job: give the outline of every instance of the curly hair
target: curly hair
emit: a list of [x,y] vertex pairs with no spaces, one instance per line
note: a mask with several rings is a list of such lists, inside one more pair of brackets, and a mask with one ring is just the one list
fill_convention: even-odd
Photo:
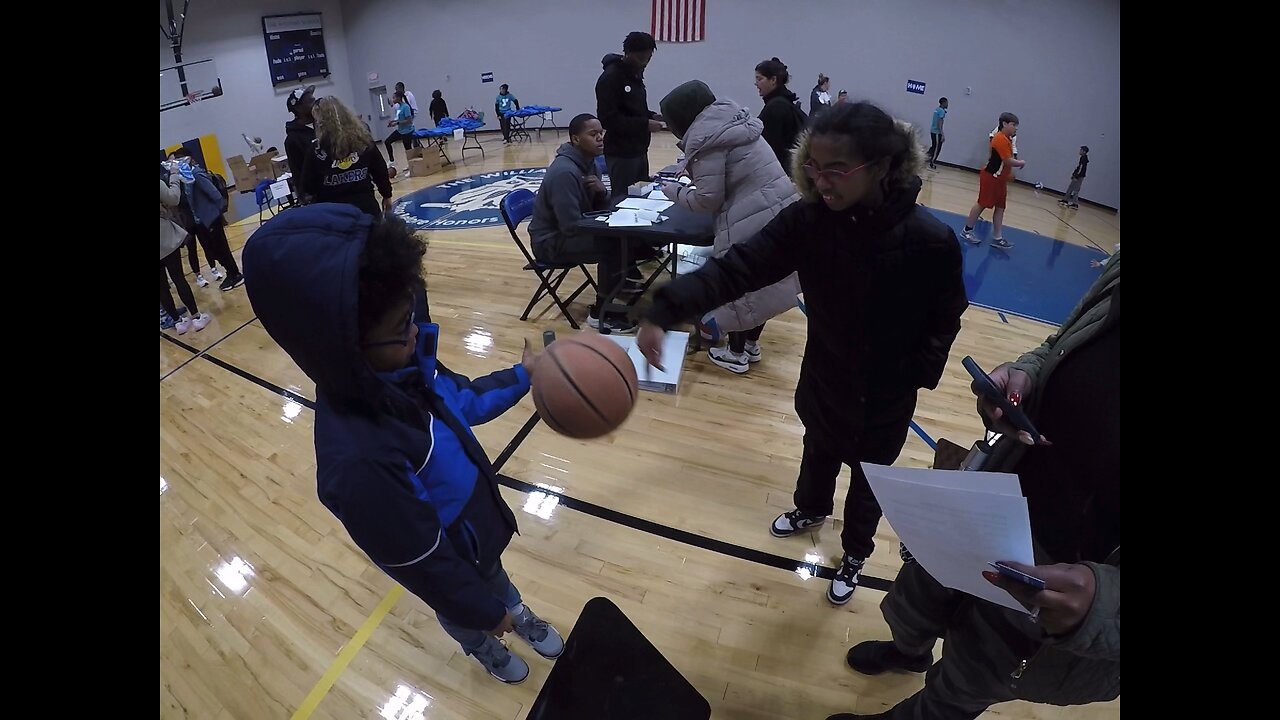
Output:
[[394,216],[385,216],[372,226],[360,257],[357,312],[360,337],[364,337],[387,313],[404,302],[407,296],[416,296],[419,291],[425,292],[425,283],[422,276],[422,264],[427,245],[401,220]]
[[907,186],[918,175],[923,162],[923,152],[911,125],[893,118],[876,105],[867,101],[836,106],[816,116],[800,139],[800,151],[794,154],[792,176],[803,196],[816,196],[812,183],[804,172],[803,166],[809,156],[808,150],[810,137],[821,135],[843,136],[853,151],[865,161],[876,162],[885,158],[889,160],[885,181],[886,188]]
[[326,96],[317,100],[311,110],[317,137],[322,147],[336,157],[340,158],[355,154],[360,154],[373,145],[373,139],[364,122],[336,97]]

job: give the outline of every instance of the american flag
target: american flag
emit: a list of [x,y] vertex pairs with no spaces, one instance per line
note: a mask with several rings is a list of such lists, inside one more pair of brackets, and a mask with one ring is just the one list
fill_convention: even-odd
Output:
[[705,0],[652,0],[651,33],[657,41],[677,43],[703,41],[705,37]]

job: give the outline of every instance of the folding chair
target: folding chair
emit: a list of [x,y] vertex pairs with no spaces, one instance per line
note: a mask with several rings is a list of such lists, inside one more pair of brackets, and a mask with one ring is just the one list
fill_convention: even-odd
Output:
[[[581,328],[567,308],[587,287],[598,291],[596,283],[588,269],[582,264],[548,264],[537,261],[517,234],[518,225],[532,216],[536,194],[526,189],[518,189],[508,193],[500,202],[500,211],[513,240],[527,261],[523,269],[531,271],[539,278],[539,286],[519,319],[526,321],[535,305],[546,297],[550,298],[575,330]],[[574,268],[581,269],[586,279],[567,299],[561,301],[558,292],[567,275]]]
[[[272,198],[270,191],[271,186],[277,181],[270,179],[263,179],[253,189],[255,200],[258,206],[260,225],[263,221],[262,212],[265,207],[273,217],[280,211],[289,207],[293,207],[297,204],[291,192],[286,205],[286,199]],[[271,207],[274,202],[276,207]]]
[[259,213],[259,223],[263,224],[263,218],[262,214],[264,207],[274,216],[276,211],[270,206],[271,199],[268,192],[271,184],[275,181],[268,179],[263,179],[257,183],[253,190]]

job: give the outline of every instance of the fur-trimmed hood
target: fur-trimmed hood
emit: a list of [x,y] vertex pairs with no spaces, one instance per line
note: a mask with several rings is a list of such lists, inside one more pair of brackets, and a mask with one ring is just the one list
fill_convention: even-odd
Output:
[[[919,173],[924,164],[924,151],[919,142],[913,127],[906,122],[895,120],[896,130],[908,139],[908,150],[904,160],[891,174],[887,181],[890,195],[895,189],[904,191],[914,187],[913,197],[920,187]],[[796,149],[793,153],[790,172],[795,185],[804,200],[816,202],[822,200],[812,182],[805,173],[803,167],[810,157],[811,129],[807,128],[798,137]]]

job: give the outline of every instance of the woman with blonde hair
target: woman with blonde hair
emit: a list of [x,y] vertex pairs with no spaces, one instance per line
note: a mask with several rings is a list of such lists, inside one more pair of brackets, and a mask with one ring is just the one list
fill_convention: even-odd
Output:
[[[303,193],[314,198],[314,202],[351,204],[376,218],[391,207],[392,190],[386,163],[376,146],[367,125],[336,97],[329,96],[317,99],[312,109],[317,139],[311,152],[307,153],[301,183]],[[375,186],[383,198],[380,206],[374,195]]]

